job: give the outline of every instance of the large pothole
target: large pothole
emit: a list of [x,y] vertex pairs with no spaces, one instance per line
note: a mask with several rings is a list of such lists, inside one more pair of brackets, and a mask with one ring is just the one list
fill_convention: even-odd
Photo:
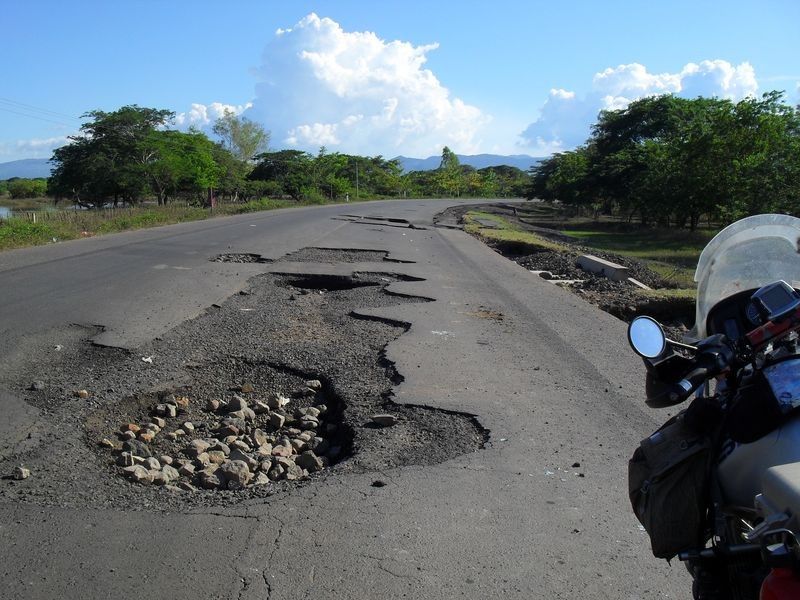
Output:
[[[32,450],[16,453],[0,464],[2,474],[23,463],[33,474],[25,481],[0,480],[0,498],[50,505],[172,509],[189,505],[224,505],[325,479],[354,472],[378,472],[404,465],[439,463],[483,447],[487,434],[471,415],[393,403],[392,388],[403,378],[385,358],[384,347],[407,330],[408,325],[383,319],[352,318],[362,309],[428,301],[424,298],[389,295],[384,288],[404,278],[389,272],[363,273],[333,281],[299,276],[258,275],[250,279],[248,288],[141,348],[127,351],[84,344],[70,344],[58,352],[59,360],[43,365],[33,360],[11,375],[0,374],[0,383],[43,411],[37,427],[41,441]],[[239,471],[228,465],[224,481],[198,474],[209,468],[217,472],[225,462],[245,462],[250,473],[237,481]],[[58,340],[43,335],[25,355],[44,356]],[[153,456],[140,456],[131,450],[139,444],[122,442],[142,442]],[[130,482],[136,469],[143,480],[166,485],[138,485]],[[42,380],[43,385],[29,390],[34,380]],[[279,397],[289,398],[289,403],[279,407]]]

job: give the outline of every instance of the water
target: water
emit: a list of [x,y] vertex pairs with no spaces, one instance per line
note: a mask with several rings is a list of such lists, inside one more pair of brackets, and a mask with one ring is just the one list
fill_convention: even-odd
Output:
[[12,210],[6,207],[0,206],[0,219],[12,217]]

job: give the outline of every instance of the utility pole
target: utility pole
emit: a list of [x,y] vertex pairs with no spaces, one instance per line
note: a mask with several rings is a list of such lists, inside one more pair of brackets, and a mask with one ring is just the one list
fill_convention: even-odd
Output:
[[356,200],[358,200],[359,196],[359,178],[358,163],[356,160]]

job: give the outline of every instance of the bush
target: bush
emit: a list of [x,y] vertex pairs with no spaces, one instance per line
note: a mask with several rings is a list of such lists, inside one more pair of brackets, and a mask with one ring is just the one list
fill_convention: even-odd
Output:
[[35,223],[22,219],[13,218],[0,221],[0,249],[32,245],[36,245],[50,242],[54,237],[58,237],[55,230],[48,223]]

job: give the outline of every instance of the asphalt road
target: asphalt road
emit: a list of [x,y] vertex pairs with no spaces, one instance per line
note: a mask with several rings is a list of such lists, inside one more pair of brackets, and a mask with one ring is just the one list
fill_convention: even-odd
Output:
[[[372,265],[421,277],[424,281],[391,284],[394,292],[432,297],[436,302],[365,311],[372,315],[411,323],[410,330],[386,349],[404,380],[395,390],[395,401],[471,413],[492,435],[486,448],[437,465],[340,476],[236,507],[171,513],[125,510],[62,509],[26,503],[0,504],[0,597],[5,598],[569,598],[688,598],[689,583],[680,565],[655,560],[627,502],[626,462],[636,444],[666,417],[644,408],[642,364],[627,348],[624,324],[509,261],[461,231],[430,226],[433,218],[448,202],[396,201],[278,211],[160,228],[0,254],[0,360],[11,366],[38,359],[24,354],[27,341],[70,323],[103,325],[98,343],[134,348],[242,289],[251,276],[265,271],[350,273],[356,266],[303,263],[221,265],[208,259],[224,252],[249,252],[273,259],[307,246],[385,250],[394,258],[414,263]],[[7,390],[0,390],[0,460],[25,444],[27,428],[47,418]],[[407,220],[423,230],[373,218]],[[388,485],[372,487],[377,477]]]

